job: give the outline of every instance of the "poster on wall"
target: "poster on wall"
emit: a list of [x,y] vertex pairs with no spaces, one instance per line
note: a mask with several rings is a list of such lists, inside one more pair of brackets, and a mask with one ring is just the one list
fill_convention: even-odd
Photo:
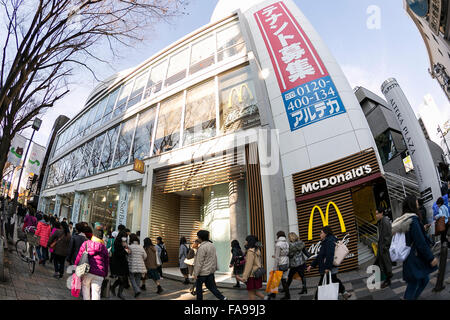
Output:
[[346,110],[333,82],[320,57],[304,31],[283,2],[277,2],[253,14],[254,15],[271,59],[281,92],[291,132],[328,118],[345,113]]

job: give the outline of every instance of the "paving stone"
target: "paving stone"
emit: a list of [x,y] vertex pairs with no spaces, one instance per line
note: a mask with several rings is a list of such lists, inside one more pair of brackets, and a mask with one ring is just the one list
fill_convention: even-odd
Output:
[[359,280],[357,281],[353,281],[351,282],[352,286],[353,289],[356,290],[362,288],[366,288],[367,286],[366,282],[364,281]]

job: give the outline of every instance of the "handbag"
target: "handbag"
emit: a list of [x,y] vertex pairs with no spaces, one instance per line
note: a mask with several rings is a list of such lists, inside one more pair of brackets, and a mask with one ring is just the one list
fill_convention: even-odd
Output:
[[349,249],[347,247],[342,241],[339,241],[336,243],[335,252],[333,264],[335,266],[339,266],[345,258],[349,253]]
[[87,242],[86,240],[86,249],[83,253],[81,258],[76,268],[75,272],[77,276],[81,278],[84,275],[88,273],[89,273],[90,268],[89,259],[88,249]]
[[436,221],[435,228],[435,235],[437,236],[444,232],[445,232],[446,228],[445,221],[445,217],[441,217]]
[[271,271],[270,274],[269,279],[267,283],[266,290],[267,293],[274,293],[274,294],[278,293],[278,289],[280,282],[282,278],[283,272],[281,271]]
[[[331,278],[331,272],[328,272],[323,278],[322,284],[318,287],[318,300],[338,300],[339,292],[339,283],[332,283]],[[325,283],[327,278],[328,280],[328,284]]]
[[59,241],[63,239],[62,238],[66,235],[65,234],[64,232],[63,235],[59,238],[51,243],[49,247],[50,249],[54,249],[54,248]]
[[255,271],[253,275],[254,275],[254,278],[262,278],[265,274],[266,276],[266,270],[262,267],[259,268]]

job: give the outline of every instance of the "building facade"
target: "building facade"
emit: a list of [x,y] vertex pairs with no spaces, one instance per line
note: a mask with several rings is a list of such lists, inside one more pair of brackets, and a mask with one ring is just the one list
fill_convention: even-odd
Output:
[[[377,200],[372,190],[383,184],[383,171],[375,142],[361,107],[339,66],[310,23],[292,1],[243,1],[220,0],[209,24],[193,32],[151,57],[140,65],[112,76],[92,91],[83,110],[60,130],[48,165],[39,207],[45,212],[66,216],[73,221],[102,222],[109,230],[115,230],[119,224],[125,224],[132,232],[141,231],[141,238],[162,236],[168,248],[170,266],[177,266],[179,238],[185,235],[192,243],[199,228],[209,229],[218,252],[220,272],[229,272],[230,242],[235,238],[243,244],[247,234],[255,234],[263,242],[263,258],[268,270],[272,268],[276,232],[280,230],[297,232],[313,253],[318,249],[320,228],[325,225],[332,225],[338,237],[347,241],[351,252],[343,264],[342,271],[357,268],[359,240],[356,220],[373,221]],[[144,161],[144,170],[135,171],[135,160]]]
[[429,58],[430,65],[429,72],[432,77],[437,80],[450,101],[450,6],[448,0],[404,0],[404,8],[415,24],[421,35],[425,44]]

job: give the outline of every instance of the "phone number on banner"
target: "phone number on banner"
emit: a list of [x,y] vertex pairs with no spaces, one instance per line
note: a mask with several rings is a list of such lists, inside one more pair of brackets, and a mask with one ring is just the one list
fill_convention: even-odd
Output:
[[346,112],[345,108],[333,82],[329,76],[328,76],[309,82],[283,93],[283,98],[290,126],[291,132],[311,124]]

